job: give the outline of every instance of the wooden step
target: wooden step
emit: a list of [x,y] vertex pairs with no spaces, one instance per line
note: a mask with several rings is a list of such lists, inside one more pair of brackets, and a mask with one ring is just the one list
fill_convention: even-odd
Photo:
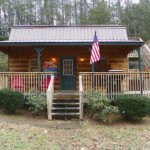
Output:
[[79,110],[79,107],[55,107],[53,108],[51,109],[53,110]]
[[68,112],[70,113],[52,113],[52,115],[56,115],[65,116],[76,115],[80,115],[80,113],[72,113]]
[[58,93],[54,94],[54,99],[63,100],[68,100],[75,99],[79,99],[79,94],[67,94],[61,93]]
[[54,105],[79,105],[79,103],[67,103],[63,102],[65,103],[51,103]]
[[55,93],[54,96],[52,106],[52,110],[51,108],[52,114],[51,112],[52,116],[60,117],[64,116],[62,117],[67,117],[67,116],[72,118],[76,117],[80,115],[79,111],[80,109],[79,94],[80,93]]

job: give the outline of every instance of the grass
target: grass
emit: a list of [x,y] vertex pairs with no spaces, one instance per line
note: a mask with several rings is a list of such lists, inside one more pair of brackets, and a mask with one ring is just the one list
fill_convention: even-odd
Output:
[[[150,150],[150,118],[148,117],[144,118],[141,122],[135,123],[131,123],[125,122],[119,118],[112,123],[108,124],[104,124],[100,122],[87,119],[85,119],[81,122],[77,121],[48,121],[44,118],[36,118],[24,116],[14,115],[7,116],[1,113],[0,116],[0,149],[3,150],[39,150],[37,149],[44,150],[123,150]],[[65,125],[73,122],[76,128],[64,128],[64,124]],[[50,126],[56,124],[60,126]]]

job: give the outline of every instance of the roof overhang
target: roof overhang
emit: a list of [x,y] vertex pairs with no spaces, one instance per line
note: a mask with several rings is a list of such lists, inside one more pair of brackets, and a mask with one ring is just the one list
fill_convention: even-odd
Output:
[[[75,45],[80,46],[91,46],[92,44],[92,42],[15,42],[5,41],[1,41],[0,43],[0,47],[7,46],[77,46]],[[144,43],[144,41],[100,41],[99,44],[102,45],[106,46],[110,45],[127,46],[135,46],[139,47],[143,45]]]

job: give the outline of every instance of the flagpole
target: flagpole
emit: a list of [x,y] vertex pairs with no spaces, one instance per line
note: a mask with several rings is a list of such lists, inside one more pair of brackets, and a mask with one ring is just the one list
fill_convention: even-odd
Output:
[[95,62],[100,60],[99,44],[98,39],[96,34],[96,30],[95,32],[92,45],[91,54],[90,64],[92,64],[92,90],[94,90],[94,76],[95,68],[94,64]]
[[95,67],[94,63],[92,63],[92,90],[94,90],[94,75]]

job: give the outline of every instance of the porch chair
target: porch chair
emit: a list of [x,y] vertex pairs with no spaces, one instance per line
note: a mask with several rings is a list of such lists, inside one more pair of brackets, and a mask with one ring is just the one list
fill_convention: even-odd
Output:
[[14,90],[18,90],[22,92],[24,92],[25,87],[24,86],[23,78],[19,76],[15,75],[12,77],[11,78],[11,89]]
[[[48,88],[50,81],[51,81],[51,77],[49,76],[48,76],[42,80],[41,81],[40,86],[41,92],[46,92]],[[56,81],[56,76],[54,79],[54,86]]]
[[42,79],[40,85],[41,92],[46,92],[46,91],[48,88],[51,78],[49,77],[45,77],[47,78]]

